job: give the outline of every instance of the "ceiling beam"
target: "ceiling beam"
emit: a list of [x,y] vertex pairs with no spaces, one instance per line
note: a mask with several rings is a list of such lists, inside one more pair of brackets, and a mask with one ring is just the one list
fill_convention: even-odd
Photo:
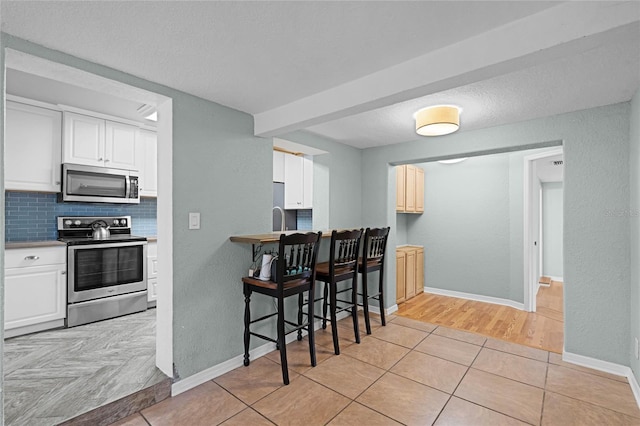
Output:
[[360,113],[513,72],[597,47],[630,25],[639,26],[640,4],[635,2],[566,2],[454,44],[439,49],[413,59],[285,105],[254,115],[254,132],[256,136],[271,137],[352,115]]

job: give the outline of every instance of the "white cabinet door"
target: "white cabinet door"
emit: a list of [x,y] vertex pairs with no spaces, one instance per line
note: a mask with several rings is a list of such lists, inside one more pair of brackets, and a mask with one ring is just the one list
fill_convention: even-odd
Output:
[[66,314],[66,264],[51,265],[19,268],[10,268],[5,270],[5,304],[4,308],[5,330],[32,325],[65,318]]
[[154,242],[149,242],[147,246],[147,280],[148,302],[157,301],[157,279],[158,273],[157,250],[157,244]]
[[313,157],[306,155],[303,158],[303,209],[312,209],[313,203]]
[[278,151],[273,151],[273,182],[285,182],[285,174],[284,169],[285,153]]
[[104,166],[119,169],[135,169],[136,165],[135,147],[137,128],[133,126],[115,122],[105,121],[106,137],[104,159]]
[[60,192],[62,121],[62,114],[58,111],[7,101],[6,105],[5,154],[5,189],[50,192]]
[[100,166],[104,166],[105,138],[105,120],[79,114],[68,112],[64,112],[64,133],[63,156],[63,162],[69,163]]
[[157,300],[157,278],[153,278],[148,280],[147,289],[148,298],[147,296],[148,302],[158,301]]
[[139,130],[136,140],[136,164],[135,168],[140,172],[139,178],[140,192],[140,196],[153,197],[157,197],[157,136],[155,132],[144,130]]
[[303,205],[303,157],[287,154],[286,153],[284,162],[285,164],[285,196],[284,205],[285,209],[301,209]]

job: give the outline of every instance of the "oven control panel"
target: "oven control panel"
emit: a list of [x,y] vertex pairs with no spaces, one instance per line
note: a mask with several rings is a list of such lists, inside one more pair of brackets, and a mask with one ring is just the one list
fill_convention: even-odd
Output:
[[82,217],[58,217],[58,230],[92,230],[92,225],[96,222],[103,223],[111,229],[120,229],[125,230],[131,228],[131,216],[107,217],[92,217],[84,216]]

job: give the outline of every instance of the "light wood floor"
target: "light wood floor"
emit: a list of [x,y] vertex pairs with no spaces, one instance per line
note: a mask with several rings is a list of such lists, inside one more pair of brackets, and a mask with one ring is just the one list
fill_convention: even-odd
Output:
[[511,342],[558,353],[562,353],[563,345],[563,282],[551,281],[550,287],[541,286],[537,296],[537,313],[531,313],[505,306],[425,293],[415,297],[399,305],[397,315],[413,319],[472,332]]

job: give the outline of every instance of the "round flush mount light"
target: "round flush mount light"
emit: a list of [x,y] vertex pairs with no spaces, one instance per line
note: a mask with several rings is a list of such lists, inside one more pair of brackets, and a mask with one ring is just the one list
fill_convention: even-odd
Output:
[[457,106],[447,105],[439,105],[421,109],[414,114],[416,125],[416,133],[423,136],[439,136],[453,133],[459,129],[459,116],[460,110]]

